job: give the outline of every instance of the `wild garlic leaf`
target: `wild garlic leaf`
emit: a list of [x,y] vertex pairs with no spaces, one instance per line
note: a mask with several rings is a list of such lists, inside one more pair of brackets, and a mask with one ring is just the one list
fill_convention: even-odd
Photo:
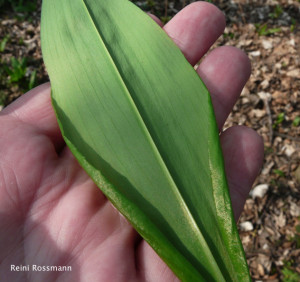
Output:
[[223,159],[216,122],[209,93],[193,68],[186,60],[178,48],[152,19],[128,0],[44,0],[42,10],[42,49],[45,63],[51,80],[53,104],[64,139],[79,162],[102,191],[169,266],[182,281],[250,281],[247,265],[233,216],[224,169]]

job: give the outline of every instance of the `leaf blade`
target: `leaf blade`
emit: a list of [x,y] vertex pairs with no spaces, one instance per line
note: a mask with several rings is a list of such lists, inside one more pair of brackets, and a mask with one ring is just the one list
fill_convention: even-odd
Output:
[[[202,191],[205,198],[199,204],[209,203],[212,225],[197,211],[199,187],[206,187],[212,180],[211,174],[212,168],[219,166],[216,173],[222,177],[217,185],[226,186],[222,164],[219,156],[209,157],[216,151],[196,150],[198,142],[213,148],[200,136],[202,132],[208,132],[205,136],[219,148],[219,144],[214,141],[218,136],[209,95],[201,81],[185,60],[180,52],[150,20],[127,1],[81,1],[43,1],[43,18],[48,25],[42,23],[42,39],[43,53],[51,80],[53,92],[53,104],[65,138],[72,151],[97,184],[104,186],[105,181],[99,175],[100,170],[114,187],[103,189],[107,196],[113,189],[116,193],[108,197],[120,209],[142,235],[153,245],[158,244],[156,237],[165,242],[155,249],[166,261],[177,275],[183,279],[188,279],[189,274],[181,272],[179,265],[184,265],[195,279],[204,279],[199,270],[207,277],[220,281],[234,274],[231,269],[231,274],[226,273],[231,266],[223,266],[219,256],[216,261],[210,250],[215,244],[216,239],[202,234],[208,225],[217,226],[219,219],[216,215],[213,192]],[[200,120],[196,105],[203,104],[201,118],[206,121],[197,126],[186,128],[186,124]],[[161,65],[156,62],[154,71],[151,60],[166,47],[170,49],[163,53]],[[176,264],[173,256],[166,256],[167,252],[181,256],[174,248],[173,244],[186,257]],[[138,213],[140,217],[148,213],[148,228],[135,221]],[[224,248],[222,231],[218,230],[217,248]],[[142,22],[142,30],[151,37],[141,36],[140,29],[131,28]],[[167,210],[159,196],[171,199]],[[172,74],[172,66],[182,66],[183,71]],[[186,91],[192,91],[193,95],[189,95],[188,99],[183,99],[182,94]],[[184,86],[175,83],[180,76],[184,77]],[[156,203],[160,203],[159,212],[149,215],[154,210]],[[62,68],[61,62],[67,56],[68,67]],[[125,42],[126,54],[118,49]],[[205,180],[196,174],[202,168]],[[196,186],[186,194],[185,189],[189,185]],[[128,14],[137,20],[125,21]],[[157,43],[151,49],[146,47],[153,41]],[[165,69],[165,63],[171,61],[173,65]],[[127,210],[120,207],[128,200]],[[158,195],[149,194],[149,189],[155,190]],[[213,123],[213,130],[209,132],[209,122]],[[177,210],[176,216],[170,215],[170,211]],[[55,46],[60,50],[53,51],[49,46]],[[124,27],[130,29],[133,33],[126,33]],[[125,16],[119,13],[118,9],[126,12]],[[137,44],[132,42],[138,38],[142,38]],[[73,81],[72,85],[65,85],[68,80]],[[228,256],[226,248],[221,255]],[[69,101],[67,94],[71,95],[73,101]],[[94,131],[100,123],[101,130]],[[143,89],[147,95],[139,95]],[[165,91],[170,91],[172,95],[165,95]],[[162,251],[164,244],[170,246]],[[143,59],[143,64],[138,64],[139,59]],[[56,31],[61,35],[57,40]],[[47,34],[49,42],[43,38]],[[154,93],[159,93],[154,97],[150,95]],[[121,189],[122,185],[126,185],[126,189]],[[198,86],[201,91],[194,91]],[[211,164],[210,169],[203,169]],[[138,168],[140,176],[135,172]],[[162,76],[167,82],[161,81]],[[200,100],[199,94],[204,95]],[[232,227],[232,213],[230,222]],[[184,160],[184,166],[180,163]],[[186,160],[192,158],[191,162]]]

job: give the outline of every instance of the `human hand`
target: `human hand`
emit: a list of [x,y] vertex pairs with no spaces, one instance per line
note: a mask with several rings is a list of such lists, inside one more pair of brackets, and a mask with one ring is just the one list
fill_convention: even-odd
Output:
[[[51,104],[49,84],[45,84],[27,93],[0,113],[0,278],[4,277],[7,281],[55,281],[173,281],[177,279],[146,242],[135,232],[131,226],[110,203],[81,168],[63,141]],[[248,58],[240,51],[232,47],[220,47],[211,52],[202,62],[197,71],[210,91],[220,131],[250,74],[250,64]],[[224,156],[228,181],[236,220],[241,213],[246,197],[259,170],[262,161],[263,151],[262,141],[253,130],[239,126],[228,129],[220,135]],[[192,65],[199,61],[222,32],[225,26],[224,16],[215,6],[204,2],[197,2],[185,8],[163,28],[179,47]],[[13,266],[28,266],[32,270],[32,265],[45,266],[72,266],[72,272],[39,271],[12,271]]]

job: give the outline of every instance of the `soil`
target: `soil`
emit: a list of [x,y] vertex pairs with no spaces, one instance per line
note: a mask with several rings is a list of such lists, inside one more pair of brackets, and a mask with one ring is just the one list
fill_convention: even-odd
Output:
[[[300,1],[286,0],[276,1],[244,0],[216,1],[211,2],[219,7],[226,15],[227,27],[224,33],[214,46],[229,45],[238,47],[247,53],[252,63],[252,74],[225,126],[244,125],[253,128],[263,137],[265,145],[265,155],[264,164],[260,174],[254,184],[254,189],[247,200],[244,211],[239,221],[238,226],[253,280],[258,281],[300,281],[300,89],[300,30],[299,26],[300,12]],[[19,13],[8,7],[0,12],[0,63],[12,69],[11,58],[27,58],[25,73],[17,82],[13,82],[5,69],[0,67],[0,108],[4,107],[28,90],[32,74],[37,72],[30,87],[49,80],[43,64],[40,46],[40,0],[35,11]],[[166,1],[133,1],[141,8],[157,15],[165,22],[191,2],[182,0]],[[1,43],[8,37],[4,50],[1,50]]]

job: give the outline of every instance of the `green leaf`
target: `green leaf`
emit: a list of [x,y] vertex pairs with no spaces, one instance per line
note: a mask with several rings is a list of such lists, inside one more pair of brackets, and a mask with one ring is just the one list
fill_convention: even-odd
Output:
[[30,77],[28,87],[29,90],[33,88],[35,86],[36,82],[36,75],[37,71],[35,69],[33,72],[32,70]]
[[217,127],[209,93],[195,71],[177,47],[154,21],[129,1],[123,0],[44,0],[42,11],[42,51],[52,85],[52,99],[62,133],[67,144],[80,163],[103,192],[164,260],[182,281],[250,281],[247,265],[233,216],[225,174]]
[[27,67],[27,59],[25,58],[21,58],[20,60],[14,57],[12,57],[11,60],[11,67],[9,67],[4,65],[4,68],[7,74],[10,76],[9,83],[15,82],[19,82],[22,78],[24,78],[26,73]]
[[0,42],[0,52],[4,52],[5,50],[6,45],[10,38],[7,34]]
[[279,125],[282,124],[285,119],[285,113],[283,112],[279,114],[278,115],[273,125],[273,128],[275,128]]
[[294,119],[292,124],[294,124],[292,125],[296,127],[299,126],[300,122],[300,116],[296,116],[298,117],[294,117],[296,118]]

